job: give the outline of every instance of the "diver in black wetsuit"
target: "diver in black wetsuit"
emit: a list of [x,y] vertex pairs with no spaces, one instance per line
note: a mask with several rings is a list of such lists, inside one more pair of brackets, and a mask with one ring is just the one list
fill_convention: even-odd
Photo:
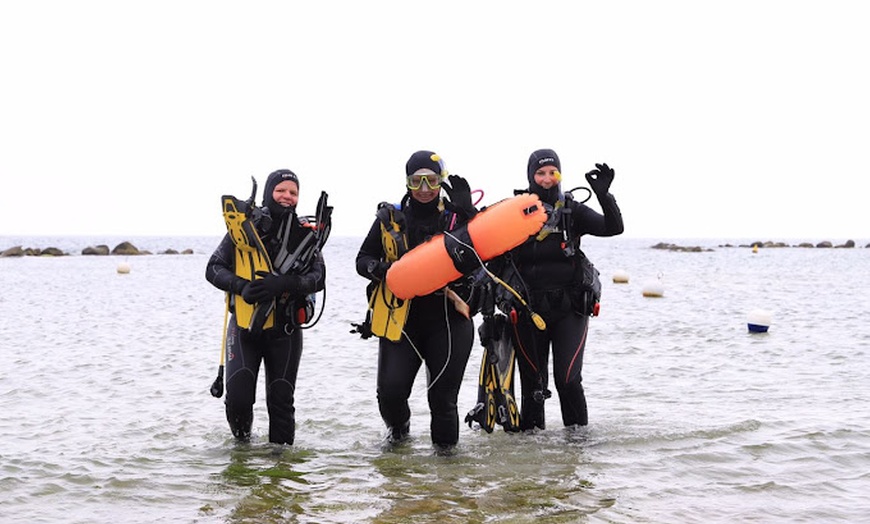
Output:
[[521,429],[545,428],[544,400],[549,397],[548,382],[549,349],[552,344],[554,381],[560,400],[564,426],[588,425],[587,406],[581,376],[589,320],[597,299],[592,288],[592,271],[600,294],[597,272],[586,259],[579,247],[581,235],[607,237],[621,234],[624,228],[621,212],[609,190],[615,172],[605,164],[599,164],[585,176],[603,211],[603,215],[565,195],[561,189],[560,159],[554,150],[542,149],[531,153],[527,167],[528,191],[538,195],[544,203],[550,219],[541,232],[510,252],[509,257],[519,273],[532,310],[541,315],[546,323],[546,330],[536,329],[525,308],[517,307],[518,319],[514,339],[521,378]]
[[[319,251],[315,249],[310,265],[298,273],[265,276],[252,282],[236,275],[234,268],[236,247],[228,234],[223,239],[207,263],[206,279],[219,289],[243,297],[246,302],[253,304],[277,298],[274,326],[256,334],[247,329],[240,329],[233,314],[228,322],[226,344],[226,416],[233,435],[242,442],[250,439],[257,381],[261,360],[264,364],[266,376],[266,399],[269,416],[269,442],[281,444],[293,444],[295,436],[295,418],[294,395],[298,368],[303,346],[303,335],[298,326],[308,320],[299,317],[300,310],[311,311],[306,297],[325,288],[325,264]],[[298,176],[288,170],[279,170],[270,174],[265,184],[263,200],[263,214],[257,225],[258,232],[272,261],[282,248],[283,239],[288,238],[287,246],[292,252],[305,234],[304,226],[295,213],[299,190]]]
[[[473,309],[467,317],[458,310],[462,307],[442,289],[428,295],[412,299],[407,320],[399,341],[393,342],[384,337],[379,340],[377,391],[379,411],[387,427],[386,441],[392,445],[408,437],[410,417],[409,400],[413,383],[422,363],[427,366],[428,386],[427,394],[431,417],[430,433],[433,444],[438,451],[448,451],[458,442],[459,424],[457,397],[474,339]],[[399,206],[390,209],[394,215],[401,214],[404,224],[403,232],[411,249],[437,233],[450,230],[472,218],[477,211],[472,204],[469,184],[462,178],[453,174],[445,181],[447,173],[439,156],[429,151],[418,151],[411,156],[406,165],[406,184],[408,189]],[[389,267],[383,243],[380,218],[373,224],[362,244],[356,259],[357,273],[375,282],[383,280]],[[460,297],[470,303],[469,288],[464,285],[466,279],[461,278],[448,286]],[[440,188],[445,187],[450,200],[440,198]]]

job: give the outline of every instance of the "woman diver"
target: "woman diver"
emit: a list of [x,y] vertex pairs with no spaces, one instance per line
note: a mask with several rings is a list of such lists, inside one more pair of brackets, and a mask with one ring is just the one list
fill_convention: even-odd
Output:
[[[386,443],[394,445],[408,438],[410,427],[410,410],[408,401],[416,375],[424,362],[427,369],[427,397],[431,416],[430,431],[432,443],[438,453],[451,451],[458,442],[459,428],[457,398],[474,339],[473,304],[470,313],[465,302],[472,302],[467,278],[460,278],[442,289],[427,295],[413,298],[405,313],[404,324],[394,336],[374,330],[379,339],[377,382],[377,397],[380,414],[387,427]],[[440,157],[431,151],[417,151],[407,160],[405,172],[406,192],[399,205],[381,204],[376,218],[361,246],[356,259],[357,274],[371,280],[369,294],[383,292],[385,276],[392,262],[407,250],[426,241],[435,234],[450,230],[470,220],[477,212],[471,200],[471,192],[467,181],[460,176],[448,174]],[[442,186],[450,199],[440,197]]]
[[563,193],[561,187],[560,159],[553,149],[539,149],[530,154],[527,167],[528,192],[536,194],[545,205],[549,218],[542,231],[514,249],[500,262],[518,272],[520,286],[525,290],[530,307],[546,321],[544,330],[534,324],[526,308],[519,307],[514,338],[521,379],[521,402],[520,429],[545,428],[544,400],[549,397],[548,382],[549,349],[552,345],[554,382],[559,395],[564,426],[584,426],[588,424],[587,406],[581,375],[590,315],[597,314],[597,302],[601,292],[598,273],[580,249],[580,238],[584,235],[607,237],[621,234],[624,230],[622,215],[609,189],[614,177],[614,170],[604,164],[596,164],[596,169],[586,173],[586,178],[602,209],[603,215],[572,198],[570,193]]
[[[255,245],[236,245],[245,234],[226,234],[206,265],[206,279],[217,288],[227,292],[232,298],[228,306],[233,313],[227,324],[225,351],[226,361],[226,417],[233,435],[240,441],[248,441],[251,436],[256,388],[260,363],[264,364],[266,379],[266,400],[269,417],[269,443],[293,445],[295,434],[295,417],[294,396],[298,368],[303,347],[303,335],[299,326],[308,320],[306,316],[311,311],[308,296],[325,288],[325,265],[319,249],[310,247],[311,228],[295,214],[299,195],[299,179],[292,171],[284,169],[271,173],[265,184],[262,209],[252,209],[257,235],[251,232],[247,241],[262,240]],[[253,274],[249,267],[252,258],[255,271],[259,260],[260,269]],[[243,311],[253,311],[252,315],[243,315]]]

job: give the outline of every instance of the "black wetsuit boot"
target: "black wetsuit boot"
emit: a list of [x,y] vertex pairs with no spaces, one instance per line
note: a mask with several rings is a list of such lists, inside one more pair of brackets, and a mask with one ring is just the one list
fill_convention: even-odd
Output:
[[250,441],[253,418],[253,412],[245,413],[234,413],[229,404],[226,405],[226,413],[228,422],[233,435],[239,442],[246,442]]
[[408,420],[405,423],[398,426],[391,426],[387,427],[387,432],[385,438],[386,443],[393,445],[401,443],[408,438],[410,430],[410,424]]

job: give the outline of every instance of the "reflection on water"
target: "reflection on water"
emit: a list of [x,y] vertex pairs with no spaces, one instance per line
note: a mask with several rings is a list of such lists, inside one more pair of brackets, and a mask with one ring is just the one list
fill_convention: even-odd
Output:
[[[247,444],[239,444],[230,453],[230,461],[227,466],[213,481],[219,486],[225,488],[231,487],[239,489],[240,498],[228,516],[228,521],[240,523],[249,522],[267,523],[292,521],[291,517],[304,514],[304,507],[310,502],[310,498],[304,488],[308,483],[305,477],[306,473],[300,469],[306,461],[307,452],[281,446],[259,446]],[[212,513],[212,508],[202,509],[203,513]]]
[[[613,504],[613,499],[599,497],[591,480],[582,448],[573,436],[563,439],[561,443],[536,436],[503,434],[493,438],[493,447],[465,448],[460,454],[445,458],[413,450],[384,454],[372,462],[384,478],[385,498],[389,499],[390,505],[379,513],[374,522],[397,523],[413,520],[459,522],[486,522],[499,515],[508,516],[514,521],[577,522],[579,518]],[[543,446],[530,453],[529,446]]]
[[[351,267],[358,240],[335,238],[327,249],[329,295],[322,322],[307,332],[297,388],[297,440],[292,448],[275,448],[267,442],[267,419],[261,378],[252,444],[236,445],[227,429],[222,402],[208,394],[218,362],[224,301],[203,277],[207,255],[130,257],[131,274],[118,276],[113,257],[85,257],[0,259],[0,435],[0,509],[4,522],[114,523],[119,522],[625,522],[857,522],[870,512],[864,493],[870,485],[870,376],[870,299],[862,292],[870,283],[869,250],[717,250],[707,253],[669,253],[626,240],[595,244],[586,249],[604,277],[618,267],[632,274],[631,284],[618,285],[604,279],[602,315],[592,321],[583,372],[591,423],[586,429],[562,429],[557,398],[547,401],[547,430],[528,434],[487,433],[463,427],[455,456],[436,456],[428,436],[429,419],[422,372],[411,399],[411,440],[392,450],[382,448],[383,429],[375,398],[376,343],[348,333],[365,311],[364,284]],[[460,414],[474,406],[481,347],[474,348],[460,396]],[[759,307],[773,311],[773,326],[764,336],[747,333],[746,312]],[[662,275],[666,297],[650,301],[640,295],[645,276]]]

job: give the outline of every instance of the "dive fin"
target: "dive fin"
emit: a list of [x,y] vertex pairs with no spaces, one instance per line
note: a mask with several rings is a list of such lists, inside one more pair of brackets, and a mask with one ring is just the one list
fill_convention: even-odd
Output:
[[[249,215],[251,206],[231,196],[222,196],[223,213],[228,232],[235,246],[235,271],[236,275],[247,280],[252,281],[261,277],[257,275],[258,271],[272,272],[272,265],[264,246]],[[233,300],[235,317],[239,327],[245,329],[249,328],[255,311],[255,305],[249,304],[239,295],[235,295]],[[270,314],[264,321],[262,326],[263,330],[270,327],[274,324],[274,315]]]
[[514,389],[514,375],[516,367],[516,354],[507,317],[503,315],[496,315],[496,336],[492,341],[493,352],[497,357],[493,363],[494,373],[496,377],[496,384],[497,422],[502,425],[505,431],[512,432],[519,431],[520,423],[520,416],[518,407],[513,393]]
[[484,346],[484,351],[482,356],[478,388],[478,402],[468,413],[465,418],[465,422],[472,428],[474,421],[478,423],[480,427],[488,433],[492,433],[495,426],[497,409],[495,393],[496,387],[496,379],[491,361],[490,347]]
[[484,320],[484,324],[480,326],[480,336],[484,349],[479,377],[478,394],[478,403],[466,416],[465,421],[471,426],[475,421],[488,433],[492,432],[496,424],[501,425],[506,432],[518,432],[520,427],[520,413],[513,393],[516,356],[506,315],[498,314]]
[[265,329],[272,326],[274,321],[275,300],[273,299],[268,302],[262,302],[254,305],[253,310],[248,328],[252,334],[259,335]]

